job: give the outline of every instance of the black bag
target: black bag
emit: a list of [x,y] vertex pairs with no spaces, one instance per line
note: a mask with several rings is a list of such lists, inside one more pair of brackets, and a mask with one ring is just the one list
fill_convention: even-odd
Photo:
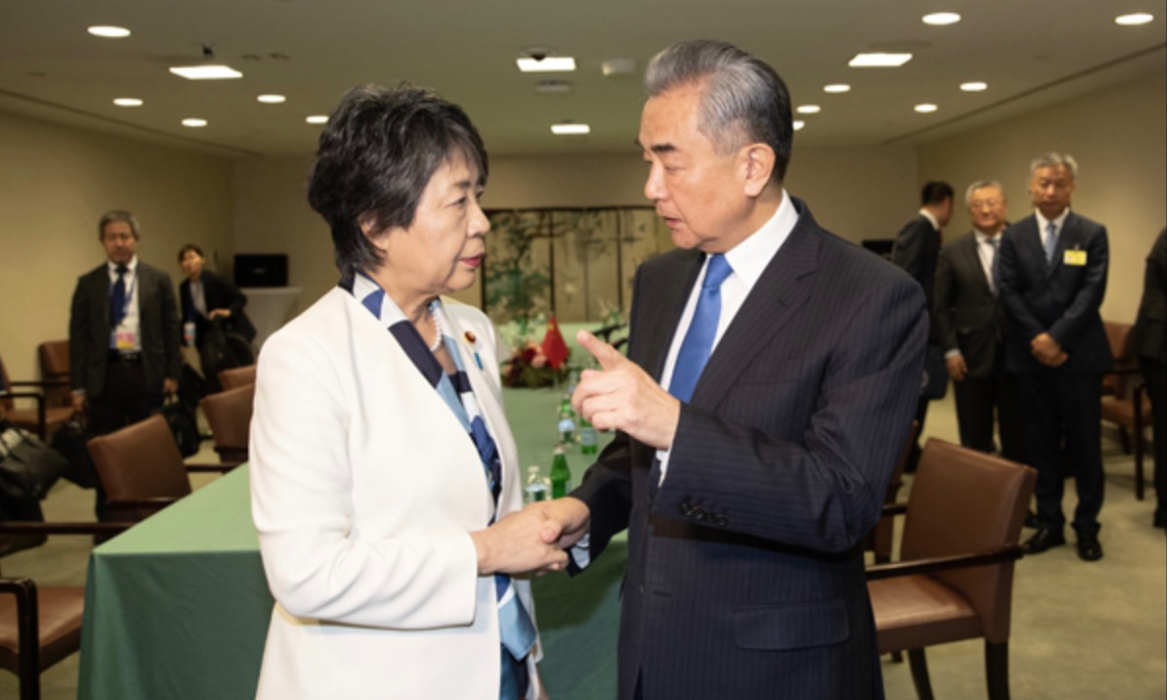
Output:
[[178,395],[179,401],[193,409],[197,407],[202,398],[212,393],[207,380],[188,363],[183,363],[179,384]]
[[180,453],[185,457],[191,456],[198,452],[200,447],[200,437],[198,433],[196,417],[193,409],[186,404],[176,399],[163,405],[159,412],[166,420],[173,434]]
[[948,384],[949,377],[943,349],[939,346],[929,344],[926,349],[924,368],[921,386],[921,397],[931,400],[939,400],[945,396]]
[[218,387],[217,377],[220,371],[254,364],[256,359],[255,351],[245,337],[235,331],[222,319],[215,319],[199,344],[200,361],[203,375],[212,387]]
[[65,458],[29,432],[3,422],[0,426],[0,489],[12,500],[31,500],[40,501],[61,475],[67,465]]
[[94,435],[89,428],[83,414],[77,413],[55,433],[51,446],[65,458],[67,464],[62,476],[67,480],[82,488],[95,488],[98,484],[98,477],[86,444]]

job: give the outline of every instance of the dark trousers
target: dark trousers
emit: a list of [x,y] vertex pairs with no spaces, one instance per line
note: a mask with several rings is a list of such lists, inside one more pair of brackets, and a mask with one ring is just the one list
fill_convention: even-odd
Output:
[[1140,359],[1140,368],[1144,377],[1147,393],[1152,405],[1154,470],[1154,482],[1158,501],[1156,511],[1161,519],[1166,514],[1165,505],[1167,498],[1167,364],[1145,357]]
[[1035,373],[1017,376],[1017,382],[1025,424],[1025,461],[1039,471],[1035,491],[1038,504],[1038,523],[1042,527],[1061,532],[1065,523],[1062,505],[1067,467],[1075,474],[1078,502],[1072,525],[1079,532],[1096,533],[1100,528],[1098,517],[1103,501],[1105,480],[1102,466],[1100,424],[1101,374],[1069,374],[1055,368],[1044,368]]
[[[96,435],[106,434],[147,418],[163,405],[162,386],[148,387],[140,364],[127,364],[114,360],[109,363],[106,369],[105,387],[101,395],[88,398],[91,427]],[[106,493],[99,479],[97,484],[95,510],[98,520],[108,521],[113,519],[105,504]]]
[[1024,462],[1023,454],[1022,418],[1020,414],[1015,378],[998,368],[993,374],[987,377],[966,376],[962,381],[953,383],[961,445],[990,454],[995,451],[994,425],[999,431],[1001,443],[1000,454],[1007,459]]

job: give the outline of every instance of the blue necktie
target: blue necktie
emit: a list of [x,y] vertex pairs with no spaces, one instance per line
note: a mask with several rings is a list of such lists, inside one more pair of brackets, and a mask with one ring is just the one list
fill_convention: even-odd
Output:
[[677,356],[669,389],[670,393],[682,402],[688,402],[710,355],[720,316],[721,304],[720,286],[733,270],[722,254],[715,254],[710,257],[693,317]]
[[1047,260],[1047,264],[1051,264],[1054,258],[1054,254],[1057,246],[1057,225],[1053,222],[1047,223],[1047,235],[1045,241],[1045,252]]
[[120,323],[126,314],[126,294],[125,275],[129,269],[124,265],[119,265],[116,269],[118,277],[112,288],[110,300],[110,322],[111,328],[116,328]]

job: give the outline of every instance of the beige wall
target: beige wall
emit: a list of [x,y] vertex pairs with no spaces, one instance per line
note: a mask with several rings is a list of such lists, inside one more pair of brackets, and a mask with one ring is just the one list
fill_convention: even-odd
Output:
[[[797,150],[788,177],[789,192],[808,201],[820,224],[849,239],[891,237],[916,208],[917,187],[916,158],[914,147],[888,147]],[[298,306],[301,310],[333,286],[337,278],[327,226],[306,204],[305,185],[311,159],[271,159],[237,161],[234,180],[236,248],[240,252],[288,252],[291,284],[303,288]],[[483,204],[485,208],[581,207],[615,205],[648,205],[643,193],[646,165],[638,154],[618,155],[535,157],[496,157],[491,160],[491,174]],[[475,287],[457,296],[476,305],[480,291]]]
[[[1010,218],[1017,221],[1033,212],[1027,191],[1029,162],[1040,153],[1055,149],[1073,154],[1081,169],[1072,205],[1073,210],[1108,227],[1111,255],[1107,292],[1102,308],[1104,318],[1128,322],[1134,319],[1141,294],[1146,257],[1157,233],[1165,225],[1165,197],[1167,193],[1167,72],[1158,71],[1140,79],[1090,95],[921,146],[919,150],[920,179],[943,179],[953,184],[962,203],[966,185],[980,178],[997,179],[1004,185],[1010,204]],[[953,234],[969,230],[968,212],[960,203],[949,229]]]
[[230,261],[234,238],[230,184],[232,169],[230,161],[103,134],[52,125],[0,112],[0,209],[4,214],[0,237],[0,302],[0,353],[13,379],[38,377],[35,348],[40,341],[67,338],[70,299],[78,276],[103,262],[104,254],[97,239],[96,223],[103,212],[116,207],[133,211],[142,228],[139,257],[177,277],[180,273],[175,257],[180,246],[190,241],[201,245],[209,258],[217,253],[224,262]]

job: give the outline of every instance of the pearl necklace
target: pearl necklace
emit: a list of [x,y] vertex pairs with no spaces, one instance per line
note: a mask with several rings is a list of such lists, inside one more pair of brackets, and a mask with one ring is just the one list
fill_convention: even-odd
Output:
[[439,315],[433,307],[431,307],[430,312],[435,325],[436,333],[436,338],[429,348],[430,352],[436,352],[441,345],[445,334],[445,331]]

